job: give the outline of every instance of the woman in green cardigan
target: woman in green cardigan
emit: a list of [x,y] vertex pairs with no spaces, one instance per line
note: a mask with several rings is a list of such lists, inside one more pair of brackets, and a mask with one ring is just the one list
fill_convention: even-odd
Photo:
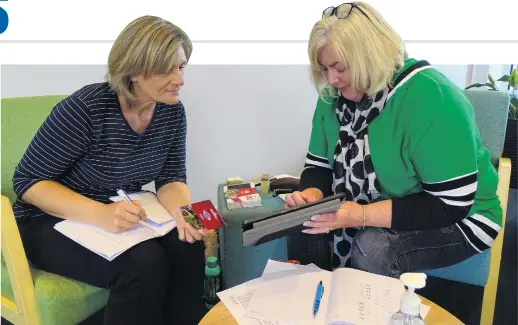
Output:
[[458,263],[490,247],[501,229],[502,213],[496,191],[498,179],[496,171],[490,162],[490,154],[483,145],[475,122],[473,106],[460,89],[427,62],[409,58],[402,40],[375,9],[361,1],[327,8],[311,32],[308,49],[313,82],[319,91],[305,167],[301,176],[301,189],[286,197],[287,208],[317,200],[335,193],[345,193],[344,203],[336,213],[316,216],[305,224],[304,234],[289,237],[290,258],[297,258],[305,262],[316,262],[301,253],[308,250],[316,252],[321,260],[331,256],[326,241],[333,238],[333,257],[330,265],[320,262],[321,267],[332,268],[348,266],[379,274],[396,277],[405,272],[438,268]]

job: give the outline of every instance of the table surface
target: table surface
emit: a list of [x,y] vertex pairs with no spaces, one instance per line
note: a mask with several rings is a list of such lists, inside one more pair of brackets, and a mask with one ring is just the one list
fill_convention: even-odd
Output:
[[[463,323],[444,309],[434,303],[423,297],[419,297],[422,299],[422,303],[431,307],[431,308],[425,319],[426,325],[462,325]],[[212,308],[201,321],[198,325],[236,325],[238,324],[223,303],[220,302]]]

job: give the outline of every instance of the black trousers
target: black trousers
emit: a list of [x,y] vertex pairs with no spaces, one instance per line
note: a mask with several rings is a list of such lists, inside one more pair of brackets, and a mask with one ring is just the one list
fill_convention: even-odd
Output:
[[176,228],[165,236],[143,242],[133,247],[110,262],[73,241],[53,228],[56,223],[62,220],[51,216],[36,217],[20,226],[20,231],[27,257],[37,268],[77,280],[94,286],[111,289],[105,312],[104,325],[138,325],[142,324],[165,325],[196,325],[207,311],[203,300],[204,280],[204,245],[202,240],[192,244],[179,241]]

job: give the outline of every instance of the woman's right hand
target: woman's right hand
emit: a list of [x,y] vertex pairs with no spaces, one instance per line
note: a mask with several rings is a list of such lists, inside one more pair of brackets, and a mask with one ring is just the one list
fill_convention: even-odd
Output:
[[100,217],[100,226],[107,231],[117,233],[124,232],[131,229],[137,225],[140,220],[145,220],[147,217],[145,212],[139,200],[137,200],[132,203],[122,201],[111,203],[105,205],[105,212]]
[[287,195],[285,199],[286,201],[285,208],[291,208],[299,206],[303,204],[311,203],[319,200],[323,198],[323,194],[320,189],[314,188],[309,188],[302,191],[296,191]]

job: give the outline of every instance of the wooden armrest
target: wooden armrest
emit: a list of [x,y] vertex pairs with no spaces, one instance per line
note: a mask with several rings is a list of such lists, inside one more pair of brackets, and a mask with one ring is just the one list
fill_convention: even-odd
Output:
[[494,313],[497,291],[503,244],[509,190],[510,186],[511,166],[511,160],[508,158],[500,158],[498,168],[498,180],[497,193],[502,209],[502,229],[492,245],[491,250],[491,257],[489,274],[487,282],[485,286],[483,300],[480,325],[488,325],[493,323]]
[[511,160],[508,158],[500,158],[498,168],[498,176],[499,182],[498,180],[497,194],[500,200],[503,211],[503,215],[502,224],[505,225],[506,216],[508,199],[509,190],[510,186],[511,170]]
[[1,195],[1,216],[2,254],[4,258],[8,272],[14,295],[15,302],[13,302],[6,297],[2,296],[2,316],[13,323],[20,324],[40,324],[39,317],[36,306],[33,281],[26,256],[21,239],[10,201],[6,196]]

